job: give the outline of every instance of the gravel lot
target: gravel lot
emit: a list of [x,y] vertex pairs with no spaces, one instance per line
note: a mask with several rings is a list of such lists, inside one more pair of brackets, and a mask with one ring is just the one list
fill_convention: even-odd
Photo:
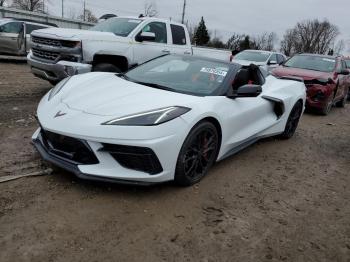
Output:
[[[287,141],[267,139],[216,165],[200,184],[189,188],[178,188],[170,184],[145,188],[120,186],[82,181],[63,171],[58,171],[46,176],[25,178],[0,184],[0,261],[207,261],[350,261],[350,104],[344,109],[334,108],[328,117],[305,114],[294,138]],[[46,165],[42,162],[30,143],[30,138],[37,126],[33,116],[40,97],[50,89],[50,84],[33,77],[25,64],[0,63],[0,176],[23,174],[45,169]]]

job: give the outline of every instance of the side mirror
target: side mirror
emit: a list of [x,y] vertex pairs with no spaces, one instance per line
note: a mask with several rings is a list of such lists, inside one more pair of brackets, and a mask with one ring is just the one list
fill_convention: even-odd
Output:
[[277,65],[277,61],[273,60],[272,60],[268,62],[268,65]]
[[245,97],[255,97],[259,96],[262,92],[262,87],[259,85],[249,84],[239,87],[235,92],[234,90],[233,95],[229,96],[232,98]]
[[143,32],[136,37],[136,41],[140,42],[147,41],[153,41],[157,38],[156,37],[155,33],[151,32]]
[[344,75],[349,75],[350,74],[349,70],[345,69],[342,69],[339,74]]

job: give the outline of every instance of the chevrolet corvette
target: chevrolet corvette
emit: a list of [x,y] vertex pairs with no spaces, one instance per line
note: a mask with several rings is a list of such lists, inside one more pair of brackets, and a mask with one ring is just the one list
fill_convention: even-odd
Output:
[[256,65],[243,66],[238,64],[192,56],[165,55],[145,63],[124,74],[97,72],[73,76],[63,80],[48,92],[39,103],[37,111],[39,127],[32,137],[33,142],[43,159],[71,172],[83,179],[131,184],[147,185],[160,182],[173,181],[182,186],[188,186],[198,182],[206,175],[213,164],[234,154],[264,137],[277,136],[283,139],[291,138],[295,132],[300,118],[304,111],[306,96],[306,88],[302,80],[291,78],[277,78],[267,74]]

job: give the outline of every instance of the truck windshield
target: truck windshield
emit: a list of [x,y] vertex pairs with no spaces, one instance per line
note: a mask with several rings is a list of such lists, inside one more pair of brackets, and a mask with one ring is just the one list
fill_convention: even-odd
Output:
[[317,71],[326,72],[332,72],[334,69],[336,64],[336,60],[334,58],[330,57],[326,57],[310,55],[295,55],[295,56],[289,59],[284,65],[284,66],[288,67],[304,69]]
[[244,60],[256,62],[266,62],[270,55],[271,54],[266,52],[260,51],[262,52],[256,51],[242,51],[241,53],[237,54],[234,58],[234,60]]
[[126,74],[125,77],[127,80],[131,81],[154,88],[160,88],[169,91],[194,95],[205,96],[216,95],[220,89],[224,86],[224,82],[229,72],[230,68],[228,63],[214,61],[209,59],[197,57],[168,55],[153,60],[137,67]]
[[111,18],[99,23],[93,27],[88,30],[94,31],[109,32],[116,34],[115,35],[126,37],[128,35],[143,21],[139,19],[123,18]]

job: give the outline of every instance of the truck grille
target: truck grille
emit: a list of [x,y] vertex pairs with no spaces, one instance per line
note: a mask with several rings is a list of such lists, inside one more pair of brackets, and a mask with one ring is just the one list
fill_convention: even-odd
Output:
[[59,40],[44,38],[33,36],[32,37],[32,42],[39,44],[47,45],[51,46],[60,47],[62,46],[61,41]]
[[58,58],[59,54],[60,53],[54,52],[41,50],[34,48],[32,48],[33,55],[36,57],[48,60],[54,61]]

